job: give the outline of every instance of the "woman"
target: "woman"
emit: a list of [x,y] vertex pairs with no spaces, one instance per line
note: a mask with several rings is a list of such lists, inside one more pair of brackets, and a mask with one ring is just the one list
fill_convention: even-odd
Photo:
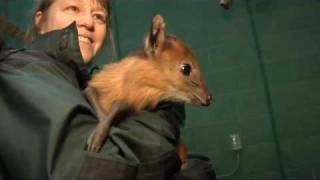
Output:
[[110,2],[105,0],[90,1],[84,0],[72,0],[68,1],[60,0],[43,0],[38,6],[35,12],[34,17],[34,22],[38,33],[43,34],[55,30],[63,29],[75,21],[77,26],[79,43],[82,56],[85,64],[86,64],[92,60],[94,55],[96,54],[103,44],[105,38],[110,24]]
[[183,108],[169,104],[163,104],[154,110],[129,117],[125,120],[111,129],[110,136],[99,154],[85,152],[86,139],[97,123],[93,110],[81,93],[88,79],[87,66],[102,47],[110,25],[110,2],[106,0],[41,0],[38,5],[34,14],[34,22],[36,33],[36,40],[24,49],[15,49],[7,50],[1,53],[0,76],[0,112],[1,116],[0,127],[0,178],[21,180],[38,179],[42,180],[49,179],[66,180],[79,179],[134,179],[138,178],[151,179],[157,178],[164,179],[170,179],[172,174],[178,171],[180,162],[175,150],[175,146],[179,137],[178,124],[184,117]]

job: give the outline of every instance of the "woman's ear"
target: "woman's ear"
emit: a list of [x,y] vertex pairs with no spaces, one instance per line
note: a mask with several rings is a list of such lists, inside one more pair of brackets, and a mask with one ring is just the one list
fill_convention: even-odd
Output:
[[41,29],[41,23],[43,20],[43,13],[42,11],[38,11],[35,13],[34,20],[35,26],[38,31],[39,34],[43,34],[42,29],[41,31],[42,27]]

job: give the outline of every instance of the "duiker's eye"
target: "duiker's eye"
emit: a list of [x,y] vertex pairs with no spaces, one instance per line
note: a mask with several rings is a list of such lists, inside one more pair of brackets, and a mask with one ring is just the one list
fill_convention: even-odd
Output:
[[189,76],[192,70],[192,69],[190,64],[185,64],[181,66],[181,72],[184,74],[182,75]]

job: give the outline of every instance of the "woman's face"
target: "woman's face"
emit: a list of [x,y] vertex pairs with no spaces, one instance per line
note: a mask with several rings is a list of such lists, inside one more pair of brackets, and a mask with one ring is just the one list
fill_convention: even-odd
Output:
[[54,30],[62,29],[66,27],[72,23],[72,22],[76,21],[77,28],[79,36],[78,37],[81,53],[85,63],[89,63],[96,54],[101,47],[106,36],[107,28],[107,16],[109,16],[105,8],[96,0],[54,0],[54,1],[46,12],[37,11],[35,17],[35,23],[39,30],[40,35],[41,34]]

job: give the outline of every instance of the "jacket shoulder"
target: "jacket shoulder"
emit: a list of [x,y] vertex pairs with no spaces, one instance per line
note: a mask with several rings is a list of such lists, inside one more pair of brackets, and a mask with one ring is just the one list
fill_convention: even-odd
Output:
[[1,61],[0,69],[0,73],[6,72],[10,72],[12,75],[17,73],[27,75],[37,74],[37,76],[41,76],[38,78],[47,78],[49,83],[51,78],[55,78],[64,79],[68,81],[78,87],[78,80],[76,76],[74,70],[65,63],[57,60],[45,53],[39,50],[12,49],[4,51],[5,57]]

